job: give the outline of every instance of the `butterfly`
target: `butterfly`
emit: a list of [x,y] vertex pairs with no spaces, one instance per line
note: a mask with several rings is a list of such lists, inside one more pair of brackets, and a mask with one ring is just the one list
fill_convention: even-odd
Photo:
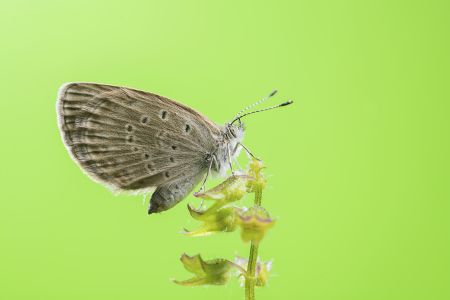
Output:
[[290,104],[291,101],[267,108],[243,114],[248,109],[266,100],[275,94],[275,91],[267,97],[239,112],[232,121],[222,126],[218,125],[190,107],[164,97],[151,93],[124,87],[101,84],[76,82],[65,84],[59,89],[57,103],[58,124],[63,142],[72,158],[91,179],[119,192],[147,193],[153,191],[148,210],[148,214],[166,211],[181,201],[203,180],[202,189],[210,173],[225,174],[232,165],[231,161],[238,156],[243,147],[251,156],[252,154],[242,143],[244,135],[244,125],[240,119],[246,115]]

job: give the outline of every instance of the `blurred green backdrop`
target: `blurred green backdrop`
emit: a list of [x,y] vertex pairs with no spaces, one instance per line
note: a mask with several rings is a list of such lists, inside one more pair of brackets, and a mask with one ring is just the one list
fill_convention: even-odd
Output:
[[280,92],[273,104],[292,98],[296,103],[291,107],[247,118],[246,144],[266,162],[269,184],[262,202],[279,221],[261,245],[261,259],[274,259],[273,275],[268,287],[257,290],[257,299],[393,299],[450,299],[449,128],[450,6],[448,1],[32,1],[1,1],[0,8],[1,149],[0,254],[0,299],[243,299],[243,290],[235,280],[224,287],[187,288],[174,285],[169,279],[190,277],[178,260],[181,253],[202,253],[205,258],[247,256],[248,246],[241,243],[238,232],[193,240],[178,234],[183,227],[196,228],[187,213],[186,202],[196,202],[192,197],[166,214],[148,216],[141,196],[115,196],[83,175],[64,149],[56,125],[55,103],[58,86],[67,81],[86,81],[122,85],[155,92],[187,104],[223,124],[244,106],[256,101],[276,87]]

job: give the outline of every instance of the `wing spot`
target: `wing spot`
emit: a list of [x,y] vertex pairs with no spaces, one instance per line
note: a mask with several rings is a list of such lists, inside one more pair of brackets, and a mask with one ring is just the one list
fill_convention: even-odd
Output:
[[185,132],[188,133],[191,129],[190,125],[188,124],[186,124],[185,127]]
[[170,175],[168,171],[165,172],[165,177],[168,178],[170,177]]
[[144,124],[148,124],[149,120],[148,116],[142,116],[141,119],[141,123]]
[[146,166],[148,170],[149,170],[153,172],[154,170],[154,168],[152,164],[147,164]]
[[167,113],[168,115],[167,111],[162,111],[161,116],[162,119],[165,120],[167,119]]
[[175,161],[173,157],[170,157],[170,161],[173,163]]
[[139,151],[139,148],[138,147],[134,147],[132,148],[133,152],[135,152]]
[[133,130],[133,126],[129,124],[127,124],[126,127],[126,131],[131,132]]
[[148,153],[144,153],[143,157],[145,158],[143,159],[149,159],[150,155]]
[[134,136],[130,135],[128,137],[127,135],[126,141],[130,143],[134,142],[135,138],[134,140]]
[[177,146],[173,145],[170,147],[174,150],[178,149],[177,148]]

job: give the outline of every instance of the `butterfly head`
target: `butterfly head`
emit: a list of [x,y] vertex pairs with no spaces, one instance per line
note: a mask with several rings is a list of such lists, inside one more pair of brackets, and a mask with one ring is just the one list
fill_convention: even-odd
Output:
[[240,121],[236,124],[228,123],[225,127],[225,134],[226,138],[230,141],[234,141],[239,142],[243,139],[245,127],[243,123],[239,120]]

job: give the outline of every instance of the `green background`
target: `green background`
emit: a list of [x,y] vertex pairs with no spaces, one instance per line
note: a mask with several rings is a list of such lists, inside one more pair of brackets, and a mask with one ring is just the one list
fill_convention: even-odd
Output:
[[186,238],[179,233],[183,227],[194,229],[197,224],[188,217],[186,202],[199,203],[192,197],[165,214],[148,216],[141,196],[116,196],[84,175],[67,154],[57,130],[55,107],[57,89],[64,81],[86,81],[121,85],[152,91],[187,104],[219,123],[227,122],[241,108],[256,101],[276,87],[280,92],[271,103],[294,99],[295,105],[247,118],[246,144],[266,162],[269,185],[264,193],[263,204],[279,222],[261,244],[261,258],[275,260],[269,287],[257,290],[257,299],[403,299],[450,300],[449,128],[450,6],[446,1],[56,1],[2,1],[0,5],[1,158],[0,245],[0,299],[243,299],[243,292],[236,279],[223,287],[186,288],[173,284],[170,279],[187,279],[189,275],[178,260],[181,253],[202,253],[205,258],[247,256],[249,246],[242,243],[237,232],[204,238]]

